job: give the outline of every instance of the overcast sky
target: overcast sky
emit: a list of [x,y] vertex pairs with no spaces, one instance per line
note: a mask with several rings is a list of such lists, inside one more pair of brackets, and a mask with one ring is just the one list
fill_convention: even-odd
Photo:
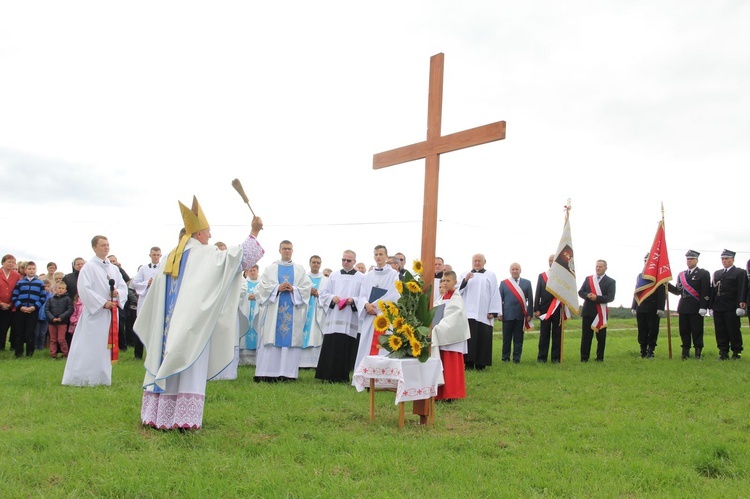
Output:
[[488,268],[504,278],[516,260],[533,284],[559,242],[567,197],[572,199],[571,222],[579,286],[600,257],[609,261],[609,274],[619,282],[615,304],[629,305],[636,277],[652,241],[664,202],[667,240],[674,273],[683,268],[687,248],[701,251],[699,266],[715,271],[722,248],[736,250],[740,267],[750,256],[747,173],[750,162],[750,3],[743,1],[525,1],[235,2],[20,2],[0,0],[0,222],[4,228],[0,251],[43,264],[54,259],[66,272],[74,256],[91,257],[90,238],[97,233],[109,236],[111,248],[132,275],[154,244],[171,250],[182,222],[176,200],[189,204],[195,193],[212,225],[213,239],[237,245],[249,230],[250,214],[229,183],[240,177],[256,212],[265,220],[263,267],[278,258],[278,241],[289,238],[295,244],[295,259],[306,265],[310,254],[320,254],[324,267],[339,268],[341,251],[351,247],[369,267],[376,243],[418,258],[420,247],[424,165],[419,161],[373,171],[372,154],[425,140],[430,55],[446,53],[442,132],[447,134],[501,120],[508,122],[506,140],[441,156],[437,252],[460,273],[470,268],[473,253],[485,253]]

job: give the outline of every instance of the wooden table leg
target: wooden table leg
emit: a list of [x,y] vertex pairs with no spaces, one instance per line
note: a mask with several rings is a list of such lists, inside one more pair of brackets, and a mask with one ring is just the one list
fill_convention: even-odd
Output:
[[374,420],[375,414],[375,378],[370,378],[369,382],[369,386],[370,394],[369,392],[370,400],[370,418],[371,424]]
[[399,408],[399,428],[403,428],[404,426],[404,402],[399,402],[398,406]]

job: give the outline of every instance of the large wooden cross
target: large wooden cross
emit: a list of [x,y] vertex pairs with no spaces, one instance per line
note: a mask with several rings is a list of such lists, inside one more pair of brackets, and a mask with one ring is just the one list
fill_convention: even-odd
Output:
[[442,103],[444,64],[444,53],[439,53],[430,58],[427,140],[373,155],[373,169],[378,169],[419,159],[426,159],[421,250],[421,257],[424,267],[424,281],[430,284],[435,258],[437,223],[439,162],[440,154],[504,139],[506,127],[505,120],[448,135],[441,136]]

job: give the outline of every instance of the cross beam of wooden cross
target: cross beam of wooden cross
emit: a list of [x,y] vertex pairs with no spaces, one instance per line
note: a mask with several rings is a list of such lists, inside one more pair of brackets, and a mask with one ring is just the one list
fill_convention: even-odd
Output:
[[431,57],[429,83],[427,140],[422,142],[379,153],[373,156],[373,169],[379,169],[419,159],[425,159],[425,178],[421,254],[421,259],[425,268],[423,277],[426,283],[430,283],[432,279],[436,245],[439,161],[440,154],[505,139],[506,121],[501,121],[441,137],[442,103],[444,64],[444,54],[440,53]]

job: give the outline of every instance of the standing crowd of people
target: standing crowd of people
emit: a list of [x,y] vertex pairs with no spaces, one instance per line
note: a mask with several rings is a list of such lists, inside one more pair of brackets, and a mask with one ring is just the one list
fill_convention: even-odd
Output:
[[[253,219],[249,236],[240,245],[210,244],[210,226],[195,197],[191,209],[179,202],[184,225],[178,244],[163,261],[160,247],[151,247],[148,260],[131,279],[111,251],[106,237],[98,235],[91,240],[93,258],[73,260],[71,273],[63,275],[51,261],[46,274],[38,275],[36,262],[17,262],[13,255],[3,255],[0,277],[0,348],[5,349],[8,331],[15,357],[31,356],[48,341],[51,358],[67,358],[62,384],[85,386],[111,383],[112,361],[117,360],[117,351],[133,347],[136,359],[146,354],[141,422],[159,429],[200,429],[207,379],[236,379],[238,365],[255,365],[255,382],[282,382],[296,379],[300,368],[316,368],[315,378],[330,383],[350,383],[350,374],[365,356],[382,354],[375,325],[379,301],[398,301],[398,282],[405,279],[406,256],[379,245],[373,249],[374,265],[368,269],[352,249],[343,250],[340,270],[324,269],[319,255],[308,258],[309,270],[293,260],[294,246],[288,239],[278,243],[279,258],[261,271],[257,263],[265,253],[257,238],[264,225],[259,217]],[[541,321],[537,362],[561,362],[561,329],[571,311],[546,289],[548,271],[538,275],[535,294],[530,281],[521,277],[521,264],[511,263],[508,277],[501,280],[488,268],[483,254],[474,254],[471,270],[459,275],[438,256],[434,265],[434,304],[445,304],[443,317],[433,331],[433,351],[443,360],[444,384],[439,387],[437,400],[452,400],[466,397],[465,370],[483,370],[492,365],[493,326],[496,320],[502,322],[501,362],[521,362],[525,334],[535,317]],[[697,267],[699,252],[691,250],[686,254],[687,269],[679,274],[675,285],[660,286],[647,299],[633,303],[642,358],[653,358],[667,290],[681,297],[677,308],[683,358],[702,358],[704,316],[713,314],[720,360],[740,358],[743,348],[740,317],[745,315],[748,293],[748,271],[734,266],[734,251],[722,252],[722,268],[712,275]],[[606,274],[607,261],[597,260],[594,274],[583,279],[578,295],[583,300],[580,360],[587,363],[596,337],[595,361],[604,361],[609,304],[615,299],[616,281]],[[549,255],[550,268],[556,255]]]

